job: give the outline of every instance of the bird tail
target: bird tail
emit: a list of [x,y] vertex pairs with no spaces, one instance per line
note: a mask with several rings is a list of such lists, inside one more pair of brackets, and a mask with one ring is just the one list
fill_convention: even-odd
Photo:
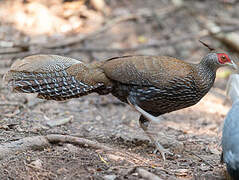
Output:
[[234,101],[239,100],[239,75],[237,74],[232,74],[229,79],[229,80],[227,84],[227,96],[229,96],[232,101],[232,102],[236,102]]
[[59,101],[86,95],[93,92],[97,92],[100,94],[105,94],[109,93],[110,85],[110,81],[104,74],[100,68],[101,63],[86,64],[80,61],[73,59],[61,56],[55,55],[33,55],[25,58],[21,60],[18,60],[12,65],[10,70],[5,74],[4,79],[8,84],[11,89],[16,92],[27,93],[38,93],[38,98],[52,100],[50,99]]

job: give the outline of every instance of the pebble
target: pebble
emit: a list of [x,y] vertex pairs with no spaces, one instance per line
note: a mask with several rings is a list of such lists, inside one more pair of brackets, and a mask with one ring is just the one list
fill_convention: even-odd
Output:
[[42,168],[42,164],[43,162],[39,159],[36,160],[31,162],[30,164],[37,168],[41,169]]
[[115,180],[117,176],[113,174],[111,175],[106,175],[102,178],[104,178],[104,180]]
[[52,120],[47,121],[46,124],[51,127],[60,126],[58,125],[63,125],[73,120],[73,116],[68,116],[70,117],[58,119]]

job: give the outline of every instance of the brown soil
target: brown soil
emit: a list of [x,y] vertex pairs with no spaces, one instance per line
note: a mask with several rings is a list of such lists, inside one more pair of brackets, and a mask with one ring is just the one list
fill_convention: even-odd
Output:
[[[163,179],[225,179],[225,166],[220,163],[220,157],[221,149],[220,145],[221,131],[223,120],[231,105],[226,99],[225,90],[227,75],[220,78],[226,69],[219,71],[214,87],[198,104],[192,107],[164,115],[162,122],[151,126],[152,133],[157,134],[163,146],[175,154],[174,156],[167,156],[167,161],[163,163],[161,156],[153,153],[154,148],[138,125],[139,114],[110,95],[106,96],[99,96],[95,94],[84,97],[63,102],[59,102],[36,99],[35,95],[15,94],[10,92],[0,77],[0,146],[27,137],[51,134],[63,134],[81,137],[98,142],[116,150],[112,152],[99,149],[95,150],[89,146],[81,146],[68,143],[57,143],[43,148],[20,151],[3,158],[0,162],[0,179],[110,179],[140,179],[141,175],[135,169],[141,167]],[[135,13],[144,12],[145,14],[155,12],[155,16],[145,17],[141,19],[125,21],[92,38],[71,46],[61,47],[58,52],[64,49],[80,47],[90,48],[94,47],[127,48],[150,42],[168,41],[186,35],[195,34],[195,37],[167,46],[149,48],[131,52],[112,52],[76,51],[64,54],[67,56],[79,59],[85,62],[104,59],[115,56],[128,54],[169,55],[193,62],[198,62],[203,55],[208,51],[205,47],[201,46],[196,35],[204,30],[201,19],[206,18],[211,21],[222,20],[220,26],[231,23],[225,20],[231,17],[239,19],[239,4],[233,1],[194,1],[184,0],[184,6],[178,7],[170,1],[158,0],[119,0],[109,0],[107,4],[108,12],[97,11],[85,2],[88,9],[84,11],[84,18],[80,19],[84,25],[80,26],[72,32],[62,33],[53,29],[50,34],[45,34],[45,29],[38,31],[33,34],[15,23],[14,19],[6,20],[4,12],[0,13],[0,41],[14,42],[19,44],[32,43],[28,48],[27,55],[34,54],[37,48],[35,44],[62,41],[67,37],[73,37],[80,33],[93,32],[100,27],[104,18],[115,17],[129,13]],[[0,54],[0,73],[2,77],[16,58],[24,56],[26,52]],[[65,124],[51,127],[46,123],[50,121],[68,118],[72,116],[71,120]],[[208,35],[202,39],[218,48],[228,48]],[[1,2],[2,10],[15,13],[8,2]],[[86,17],[90,12],[99,18],[95,24],[93,19]],[[70,18],[58,21],[66,26]],[[24,4],[20,1],[15,1],[23,8],[30,4]],[[63,5],[62,1],[55,0],[57,7]],[[53,49],[47,52],[57,53]],[[29,2],[42,2],[38,0]],[[58,37],[55,33],[61,33]],[[48,2],[42,1],[43,4]]]

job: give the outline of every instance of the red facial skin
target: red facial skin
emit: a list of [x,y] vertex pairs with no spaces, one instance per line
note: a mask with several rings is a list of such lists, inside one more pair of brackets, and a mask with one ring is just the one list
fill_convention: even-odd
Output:
[[231,61],[229,57],[226,53],[217,53],[219,63],[223,64],[227,63],[231,63]]

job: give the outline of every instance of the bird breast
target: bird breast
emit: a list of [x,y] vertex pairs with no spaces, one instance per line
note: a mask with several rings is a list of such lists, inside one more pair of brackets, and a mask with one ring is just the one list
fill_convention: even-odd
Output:
[[175,78],[169,81],[167,86],[155,87],[157,86],[145,86],[133,85],[123,84],[119,82],[115,83],[114,91],[111,93],[125,103],[128,96],[135,100],[135,104],[139,105],[140,107],[149,112],[156,112],[160,115],[166,113],[181,109],[195,104],[203,97],[206,92],[206,90],[199,88],[197,84],[192,76],[188,75],[188,76],[182,79],[178,78]]

